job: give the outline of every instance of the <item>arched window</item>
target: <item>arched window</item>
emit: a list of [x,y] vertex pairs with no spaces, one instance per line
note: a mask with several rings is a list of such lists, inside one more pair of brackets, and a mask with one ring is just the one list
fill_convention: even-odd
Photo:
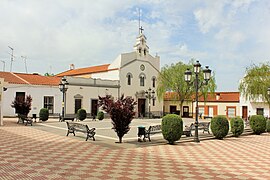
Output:
[[139,48],[139,54],[141,54],[141,48]]
[[145,48],[144,50],[144,54],[146,57],[146,52],[147,52]]
[[155,88],[156,84],[156,77],[152,77],[152,87]]
[[144,73],[140,73],[139,77],[140,81],[140,86],[144,86],[146,77]]
[[127,79],[127,85],[131,85],[131,80],[133,77],[131,73],[129,73],[126,75]]

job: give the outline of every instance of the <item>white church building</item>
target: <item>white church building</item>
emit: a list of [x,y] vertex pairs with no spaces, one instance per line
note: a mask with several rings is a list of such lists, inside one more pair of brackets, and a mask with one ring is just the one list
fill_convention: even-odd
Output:
[[[69,70],[56,75],[59,77],[66,77],[69,87],[66,93],[66,113],[71,114],[80,108],[84,108],[88,113],[95,114],[97,113],[97,108],[98,96],[104,96],[109,94],[116,98],[123,94],[132,97],[137,101],[136,112],[136,116],[145,116],[149,115],[149,108],[152,115],[160,116],[163,111],[163,100],[158,101],[156,93],[157,80],[160,70],[160,56],[153,56],[149,54],[149,48],[146,42],[146,37],[141,31],[136,40],[133,52],[120,54],[111,64],[107,64],[96,66],[76,69],[72,64]],[[146,96],[148,91],[150,95]],[[89,90],[84,90],[86,88]]]

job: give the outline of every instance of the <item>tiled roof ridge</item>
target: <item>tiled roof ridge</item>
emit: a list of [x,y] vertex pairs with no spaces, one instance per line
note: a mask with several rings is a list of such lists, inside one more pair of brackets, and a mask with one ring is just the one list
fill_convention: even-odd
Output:
[[[30,83],[16,74],[12,72],[10,72],[11,74],[15,76],[21,80],[25,82],[25,83],[30,85]],[[21,74],[23,74],[22,72]]]
[[[56,76],[60,76],[64,75],[64,76],[68,73],[70,73],[74,75],[85,74],[87,74],[90,72],[79,72],[77,71],[82,71],[93,68],[98,68],[102,67],[107,66],[106,70],[105,69],[99,70],[92,72],[91,72],[89,73],[94,73],[99,72],[108,71],[109,69],[107,68],[111,65],[109,64],[100,64],[102,65],[98,65],[86,67],[74,69],[70,69],[66,71],[56,74]],[[112,70],[114,70],[113,68]]]

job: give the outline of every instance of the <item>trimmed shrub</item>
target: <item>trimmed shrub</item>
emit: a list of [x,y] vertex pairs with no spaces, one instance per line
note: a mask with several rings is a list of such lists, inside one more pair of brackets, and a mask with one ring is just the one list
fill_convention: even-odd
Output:
[[229,130],[229,124],[228,120],[226,116],[222,116],[220,115],[218,116],[217,116],[213,118],[212,117],[211,124],[211,130],[213,134],[215,137],[215,138],[219,139],[223,139],[228,134]]
[[39,115],[39,119],[43,121],[47,121],[49,117],[49,112],[47,108],[43,108],[41,109],[40,110]]
[[266,125],[266,131],[269,132],[270,132],[270,119],[268,119]]
[[99,111],[97,114],[97,119],[102,120],[104,119],[104,112],[103,111]]
[[167,140],[169,144],[174,144],[174,142],[180,139],[183,131],[183,122],[180,116],[175,114],[168,114],[162,118],[162,132],[164,139],[166,139]]
[[87,115],[86,110],[84,109],[79,109],[77,112],[77,118],[81,121],[85,120]]
[[239,117],[234,117],[236,118],[231,118],[230,123],[231,127],[231,131],[233,134],[233,136],[237,137],[239,136],[243,133],[244,129],[244,123],[243,119]]
[[258,135],[259,135],[264,132],[265,132],[266,128],[266,119],[261,115],[254,115],[250,117],[250,126],[254,133]]

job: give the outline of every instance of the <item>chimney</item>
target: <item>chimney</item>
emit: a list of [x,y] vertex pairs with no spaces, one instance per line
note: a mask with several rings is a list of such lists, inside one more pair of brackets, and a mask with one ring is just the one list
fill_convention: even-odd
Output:
[[220,98],[220,93],[217,93],[216,96],[216,100],[219,100]]
[[71,70],[75,69],[75,65],[74,64],[70,64],[70,70]]

